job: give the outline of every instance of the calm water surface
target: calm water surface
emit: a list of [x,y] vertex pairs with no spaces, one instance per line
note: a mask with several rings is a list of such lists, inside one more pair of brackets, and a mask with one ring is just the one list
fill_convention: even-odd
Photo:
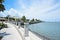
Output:
[[51,39],[52,40],[60,40],[60,22],[43,22],[45,23],[41,23],[30,25],[29,28],[31,30],[38,33],[39,34],[43,35]]

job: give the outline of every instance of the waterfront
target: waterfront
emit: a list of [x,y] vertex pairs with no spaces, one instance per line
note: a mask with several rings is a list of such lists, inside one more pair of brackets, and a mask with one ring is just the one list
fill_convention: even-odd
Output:
[[29,29],[32,31],[36,32],[41,35],[45,36],[51,39],[52,40],[60,40],[60,22],[45,22],[41,23],[29,25]]

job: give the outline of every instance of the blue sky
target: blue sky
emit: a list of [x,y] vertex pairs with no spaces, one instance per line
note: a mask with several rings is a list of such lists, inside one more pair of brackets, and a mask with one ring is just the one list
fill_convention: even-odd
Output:
[[56,22],[60,22],[60,0],[5,0],[4,4],[6,9],[5,11],[0,13],[0,16],[12,15],[10,16],[15,17],[20,17],[24,15],[29,19],[35,18],[40,19],[44,21]]

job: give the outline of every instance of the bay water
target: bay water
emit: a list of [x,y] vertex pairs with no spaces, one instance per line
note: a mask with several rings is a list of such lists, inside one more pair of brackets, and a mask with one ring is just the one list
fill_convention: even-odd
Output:
[[41,35],[43,35],[51,39],[52,40],[60,40],[60,22],[44,22],[40,23],[29,25],[29,28],[30,30],[35,32]]

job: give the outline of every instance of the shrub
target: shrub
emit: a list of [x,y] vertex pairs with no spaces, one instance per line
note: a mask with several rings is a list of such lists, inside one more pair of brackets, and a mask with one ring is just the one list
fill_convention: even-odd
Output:
[[0,30],[4,28],[7,28],[7,25],[2,23],[0,23]]
[[4,37],[2,36],[0,36],[0,40]]

